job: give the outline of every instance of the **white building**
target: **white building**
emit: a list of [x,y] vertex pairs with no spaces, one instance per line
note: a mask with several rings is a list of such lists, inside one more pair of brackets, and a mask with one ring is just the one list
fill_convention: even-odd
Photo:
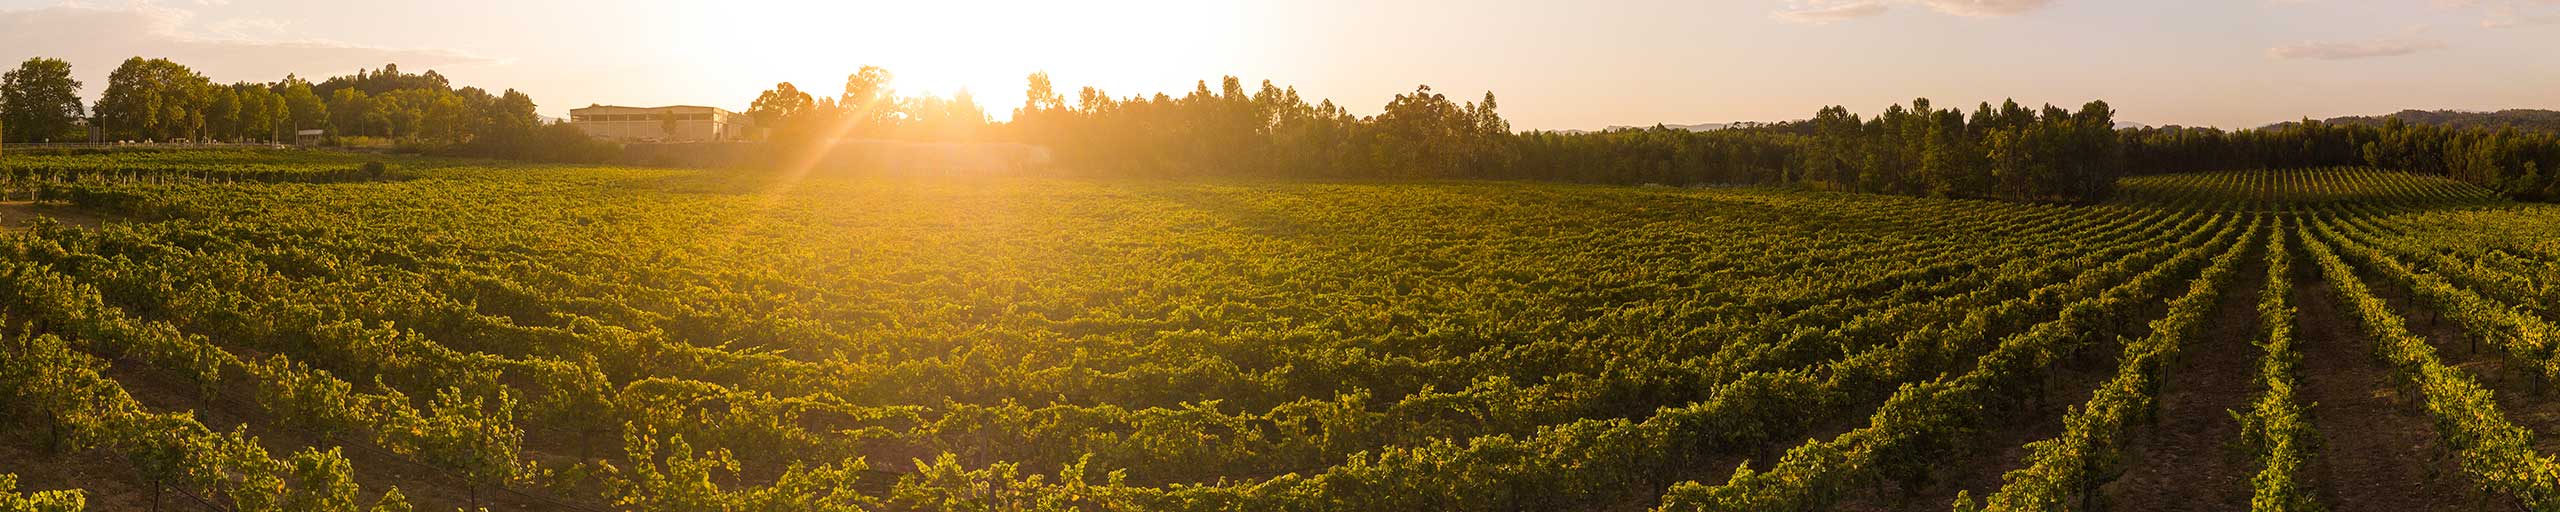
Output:
[[651,107],[647,108],[596,105],[572,110],[570,122],[591,136],[612,140],[654,142],[691,142],[740,140],[747,137],[753,121],[747,116],[712,107],[690,106]]

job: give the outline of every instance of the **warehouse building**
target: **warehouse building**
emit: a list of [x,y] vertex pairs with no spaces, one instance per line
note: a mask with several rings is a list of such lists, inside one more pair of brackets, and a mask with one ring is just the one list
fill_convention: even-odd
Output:
[[748,116],[716,108],[697,106],[633,107],[595,105],[572,110],[570,122],[591,136],[612,140],[642,142],[695,142],[741,140],[748,137],[752,122]]

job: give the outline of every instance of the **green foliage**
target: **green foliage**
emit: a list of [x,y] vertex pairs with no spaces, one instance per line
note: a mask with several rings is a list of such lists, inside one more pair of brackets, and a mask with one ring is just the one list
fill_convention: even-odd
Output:
[[[2004,474],[2005,485],[1978,505],[1961,498],[1954,507],[1959,510],[2049,510],[2064,507],[2076,497],[2086,504],[2100,482],[2118,470],[2125,430],[2150,414],[2169,361],[2178,358],[2183,346],[2201,334],[2246,247],[2246,243],[2222,254],[2191,283],[2188,292],[2169,302],[2167,316],[2152,323],[2150,335],[2126,344],[2117,373],[2109,381],[2099,384],[2091,399],[2065,416],[2061,435],[2027,444],[2027,466]],[[2263,218],[2251,219],[2250,237],[2264,237]]]
[[29,59],[0,77],[0,142],[38,142],[70,139],[76,121],[86,114],[78,94],[82,83],[72,77],[70,65],[64,61],[39,57]]
[[352,480],[353,470],[348,460],[341,456],[337,447],[324,451],[308,448],[294,454],[288,462],[290,466],[286,480],[291,491],[279,503],[282,510],[308,511],[357,511],[358,485]]
[[[135,58],[125,61],[113,73],[94,110],[96,129],[111,141],[293,142],[299,129],[324,129],[335,144],[362,146],[368,141],[452,155],[569,162],[602,162],[618,156],[618,147],[591,139],[574,127],[542,125],[532,98],[513,89],[494,94],[478,87],[455,87],[435,71],[408,75],[392,65],[313,83],[291,75],[272,83],[215,84],[190,68],[169,60]],[[76,92],[80,84],[69,78],[68,65],[58,60],[33,58],[0,82],[0,105],[19,105],[0,110],[0,126],[10,126],[9,142],[66,138],[81,110]]]
[[[1498,178],[1630,184],[1798,184],[1817,188],[1898,194],[2046,201],[2086,201],[2104,198],[2124,168],[2110,107],[2095,101],[2076,112],[2047,107],[2040,113],[2011,104],[1996,113],[1987,103],[1969,120],[1958,110],[1931,110],[1924,98],[1864,122],[1841,107],[1826,107],[1810,121],[1699,131],[1661,127],[1581,133],[1513,132],[1490,92],[1479,102],[1456,103],[1426,86],[1394,97],[1377,116],[1357,117],[1328,101],[1310,106],[1294,91],[1267,83],[1250,95],[1230,76],[1223,92],[1212,92],[1204,81],[1190,96],[1116,99],[1087,87],[1074,107],[1035,92],[1008,128],[1017,139],[1054,148],[1065,166],[1081,171],[1151,175],[1222,175],[1393,178]],[[796,104],[779,88],[764,98],[779,113]],[[1049,90],[1045,75],[1034,75],[1034,91]]]
[[2383,126],[2396,123],[2404,124],[2441,126],[2459,129],[2473,129],[2477,128],[2496,129],[2510,126],[2525,130],[2546,131],[2560,131],[2560,111],[2533,109],[2512,109],[2489,112],[2477,112],[2446,110],[2427,111],[2411,109],[2381,116],[2348,116],[2322,120],[2324,124],[2341,125]]
[[86,494],[79,490],[58,490],[21,493],[16,491],[17,483],[15,474],[0,473],[0,510],[12,512],[75,512],[86,509]]
[[2531,446],[2531,432],[2505,419],[2491,393],[2463,372],[2439,361],[2431,345],[2406,331],[2405,320],[2379,298],[2372,295],[2350,267],[2310,225],[2296,229],[2299,237],[2344,305],[2374,341],[2374,351],[2421,392],[2427,411],[2437,419],[2437,428],[2465,472],[2480,486],[2510,497],[2530,509],[2560,508],[2560,466]]
[[[2300,469],[2316,453],[2297,398],[2285,265],[2292,248],[2401,288],[2510,358],[2550,358],[2533,318],[2551,309],[2556,213],[2449,179],[2355,168],[2127,178],[2115,203],[2073,205],[1842,194],[1777,188],[1681,189],[1466,182],[1374,184],[1019,178],[925,178],[498,165],[403,156],[217,151],[9,156],[52,169],[134,169],[131,179],[70,179],[47,185],[92,211],[148,213],[147,220],[82,227],[42,222],[0,236],[0,310],[18,332],[0,339],[0,428],[133,460],[147,482],[246,509],[405,510],[399,490],[366,502],[341,447],[438,475],[398,484],[455,486],[430,496],[656,510],[1320,510],[1825,509],[1858,490],[1928,481],[1945,461],[2003,450],[1979,434],[1994,421],[2057,421],[2063,434],[2029,445],[2006,489],[1965,489],[1992,508],[2068,508],[2131,461],[2120,457],[2175,358],[2209,356],[2187,348],[2244,257],[2265,246],[2263,395],[2243,415],[2262,508],[2312,507]],[[2453,370],[2431,371],[2404,345],[2386,354],[2417,381],[2476,480],[2532,505],[2546,465]],[[100,372],[110,358],[125,371],[259,407],[257,428],[292,428],[326,441],[273,448],[177,411],[147,412]],[[2112,378],[2066,416],[2017,417],[2063,360],[2103,358],[2124,353]],[[360,170],[377,157],[403,180],[255,179]],[[1912,129],[1921,145],[1950,141],[1955,119],[1938,110]],[[1920,151],[1927,179],[1995,178],[1948,170],[1975,164]],[[1681,145],[1681,134],[1647,129],[1612,135]],[[1842,147],[1878,149],[1846,138],[1761,132]],[[1995,109],[1960,126],[2008,127]]]
[[2257,449],[2255,458],[2261,468],[2252,478],[2251,509],[2265,511],[2320,511],[2304,470],[2317,447],[2318,438],[2306,415],[2308,406],[2298,398],[2300,354],[2295,350],[2296,310],[2289,301],[2293,292],[2290,230],[2279,224],[2265,247],[2267,273],[2257,308],[2263,336],[2259,345],[2263,350],[2258,381],[2265,389],[2245,415],[2235,412],[2242,424],[2243,438]]
[[[2091,343],[2090,339],[2112,334],[2104,329],[2124,323],[2114,316],[2126,314],[2137,304],[2153,300],[2173,281],[2185,278],[2210,261],[2205,273],[2226,272],[2240,251],[2233,250],[2244,231],[2227,221],[2209,243],[2183,248],[2175,259],[2134,275],[2103,294],[2070,304],[2058,318],[2001,340],[1997,346],[1981,354],[1970,372],[1905,386],[1878,410],[1868,425],[1828,440],[1818,440],[1795,448],[1768,470],[1738,469],[1724,485],[1681,484],[1663,497],[1664,510],[1825,510],[1852,489],[1886,480],[1914,478],[1947,453],[1963,450],[1954,443],[1975,433],[1999,397],[2024,395],[2040,383],[2037,372]],[[2219,284],[2192,288],[2188,294],[2209,293]],[[2102,270],[2119,276],[2130,271],[2120,266]]]
[[396,487],[389,490],[375,502],[373,506],[366,509],[370,512],[413,512],[413,507],[405,496]]

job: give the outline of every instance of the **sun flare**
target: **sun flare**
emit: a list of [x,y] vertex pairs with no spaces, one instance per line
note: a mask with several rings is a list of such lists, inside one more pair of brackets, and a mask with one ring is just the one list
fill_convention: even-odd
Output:
[[838,91],[847,75],[863,65],[884,67],[896,76],[892,86],[901,95],[951,96],[965,90],[1000,120],[1021,102],[1026,75],[1046,71],[1067,87],[1092,86],[1128,94],[1183,90],[1202,77],[1193,71],[1209,63],[1234,61],[1252,30],[1241,23],[1242,9],[1224,2],[1123,2],[1100,5],[1026,0],[943,2],[803,2],[745,11],[701,2],[672,2],[671,54],[684,68],[718,70],[701,79],[749,97],[779,81],[790,81],[813,93]]

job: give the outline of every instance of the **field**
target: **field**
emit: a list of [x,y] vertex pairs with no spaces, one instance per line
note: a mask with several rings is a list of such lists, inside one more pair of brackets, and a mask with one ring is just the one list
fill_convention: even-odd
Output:
[[2403,510],[2560,507],[2560,404],[2546,392],[2560,359],[2560,207],[2509,202],[2481,188],[2440,178],[2350,167],[2129,177],[2108,204],[2052,205],[1749,188],[1697,189],[1479,182],[1358,183],[892,176],[543,166],[400,157],[376,174],[355,154],[283,152],[174,152],[8,157],[0,198],[12,224],[0,243],[0,465],[23,502],[77,498],[96,510],[450,510],[1631,510],[2258,509]]

